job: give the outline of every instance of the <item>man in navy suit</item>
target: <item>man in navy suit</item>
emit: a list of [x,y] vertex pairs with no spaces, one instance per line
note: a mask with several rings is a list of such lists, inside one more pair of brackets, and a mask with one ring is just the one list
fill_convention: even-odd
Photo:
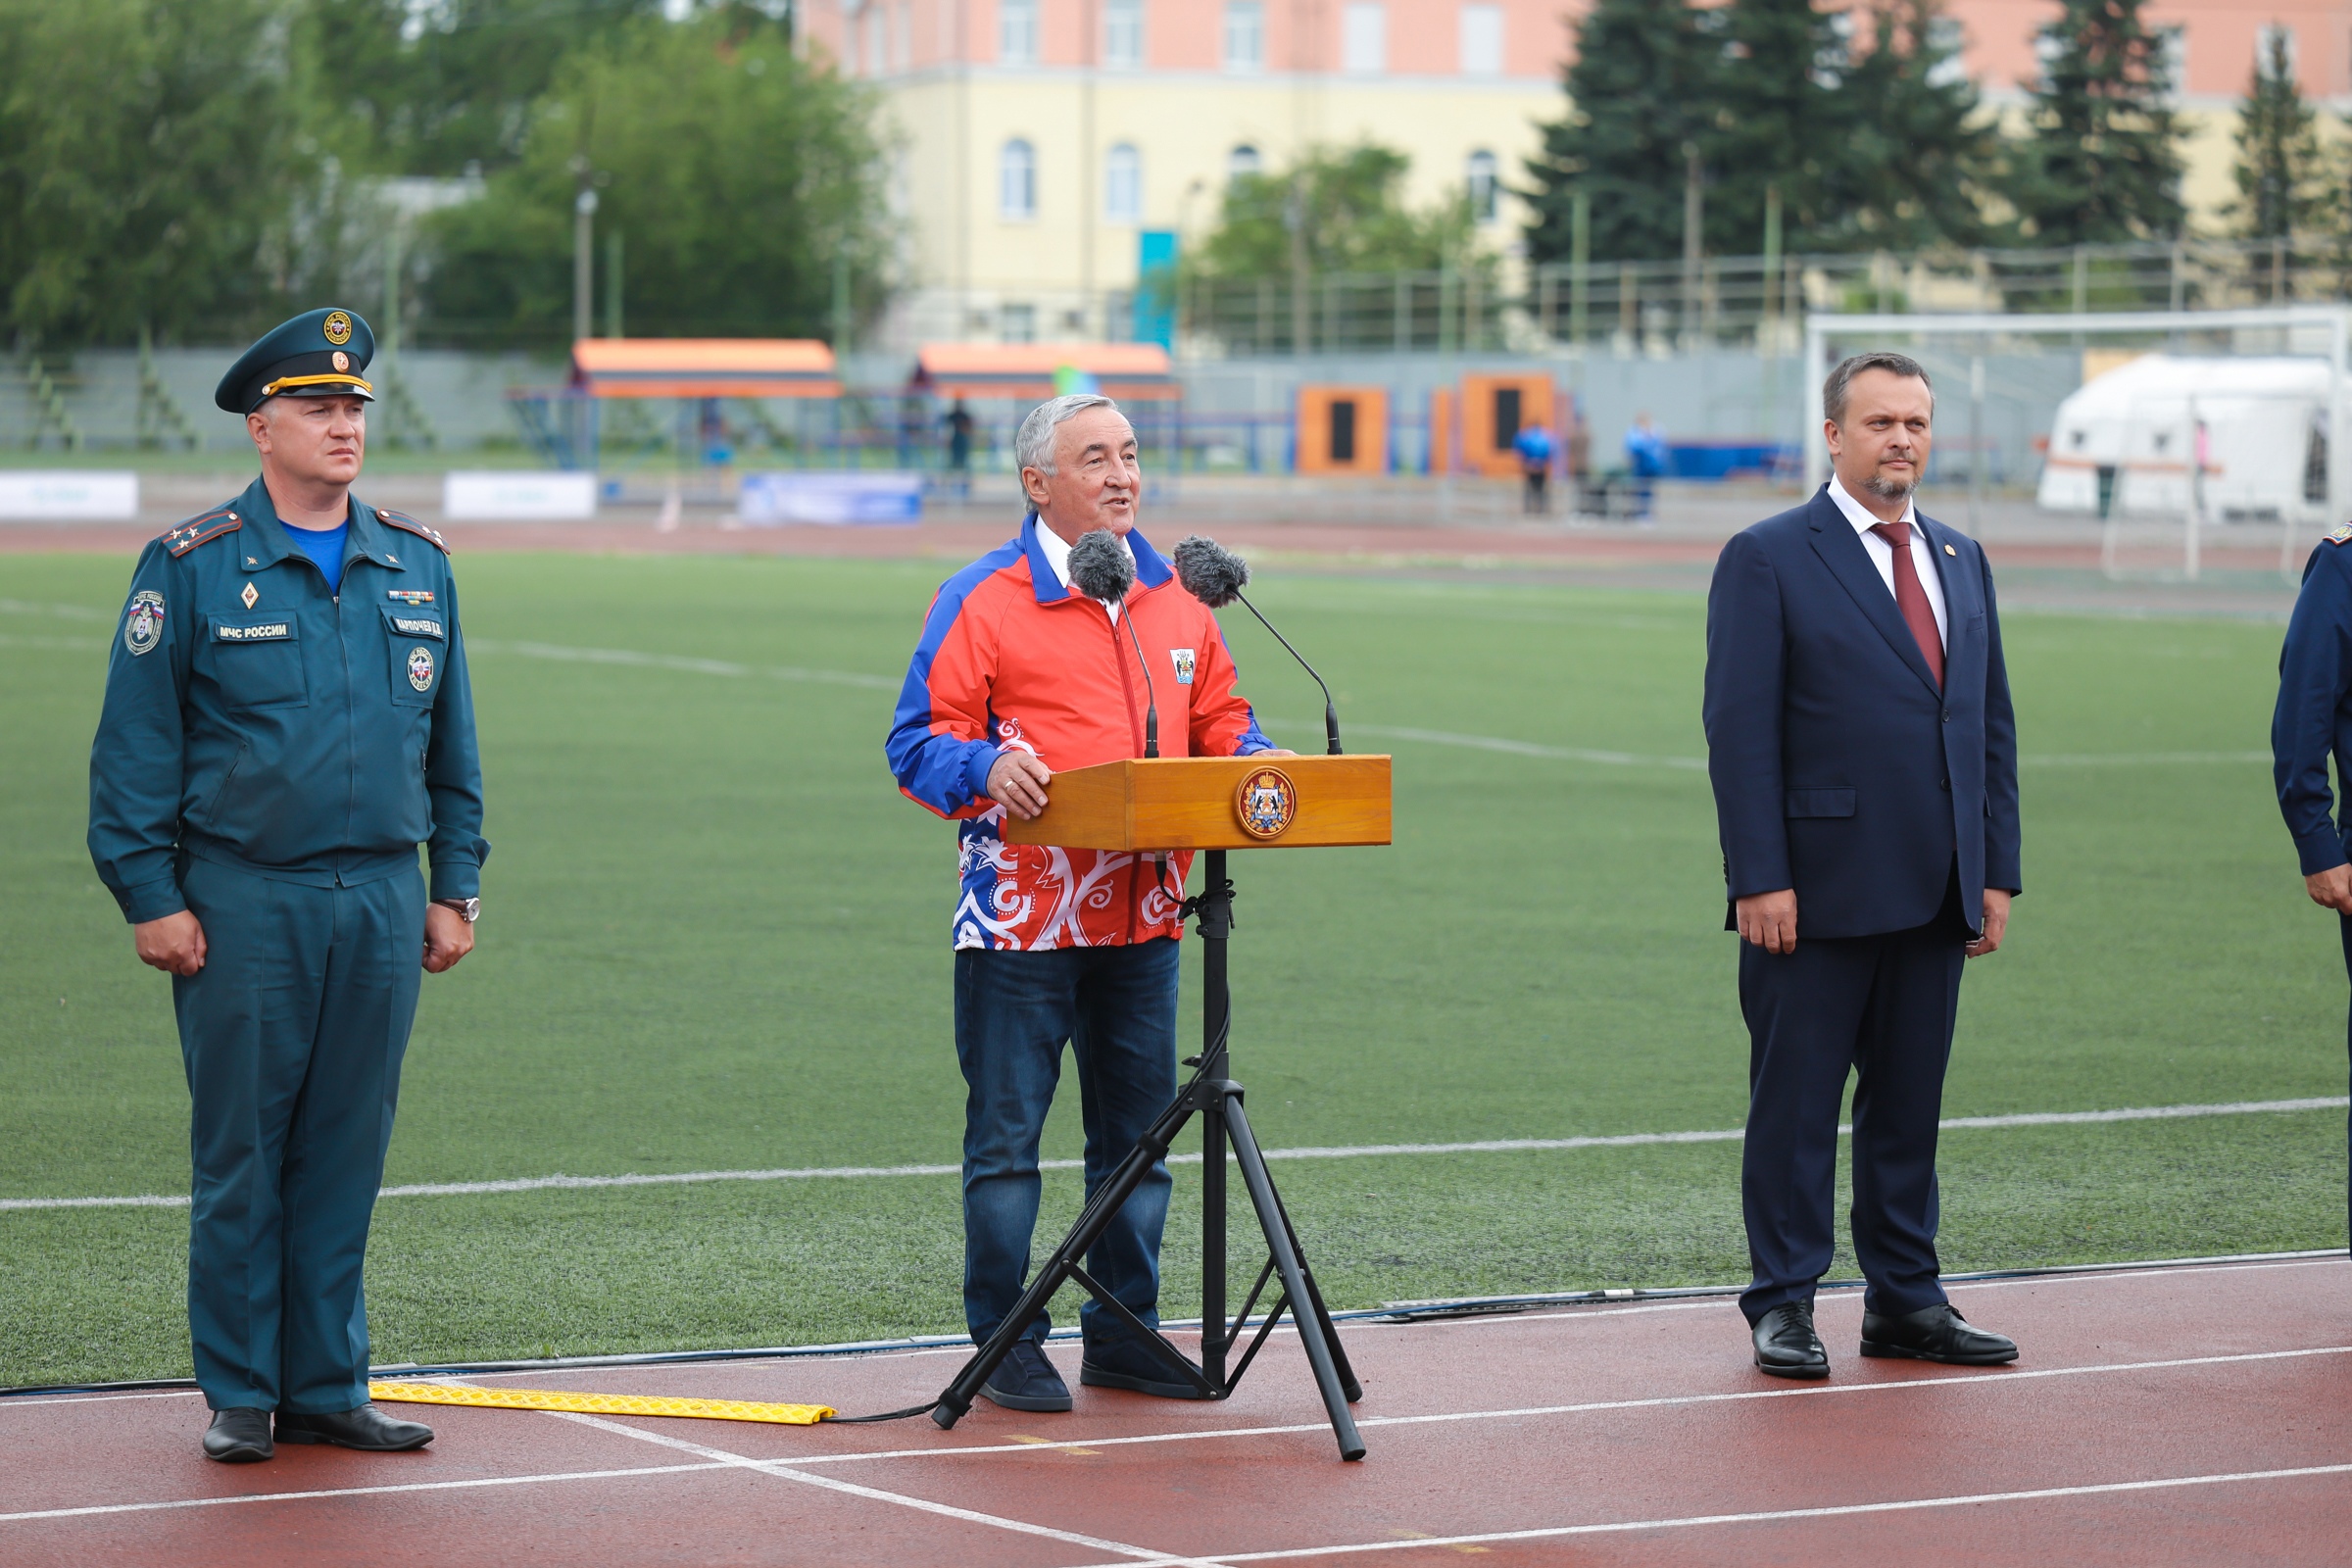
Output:
[[1813,1291],[1832,1259],[1838,1109],[1848,1070],[1855,1072],[1852,1240],[1868,1284],[1860,1353],[1975,1365],[2015,1360],[2014,1343],[1965,1323],[1938,1284],[1936,1155],[1941,1098],[1964,960],[1998,949],[2021,879],[2015,731],[1990,573],[1975,540],[1918,514],[1911,501],[1931,452],[1934,394],[1924,368],[1902,355],[1876,352],[1845,359],[1824,384],[1825,429],[1836,476],[1806,504],[1735,535],[1720,556],[1710,590],[1703,713],[1731,909],[1726,928],[1740,932],[1740,998],[1751,1038],[1751,1098],[1741,1174],[1753,1281],[1741,1298],[1760,1370],[1784,1377],[1826,1377],[1829,1361],[1813,1324]]

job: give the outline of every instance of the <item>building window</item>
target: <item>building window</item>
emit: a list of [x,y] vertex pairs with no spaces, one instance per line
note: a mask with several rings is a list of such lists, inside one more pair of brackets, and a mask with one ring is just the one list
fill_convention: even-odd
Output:
[[2158,27],[2156,57],[2165,74],[2164,88],[2170,94],[2177,95],[2185,89],[2188,71],[2187,29],[2182,25]]
[[1104,164],[1103,220],[1108,222],[1125,224],[1139,222],[1143,215],[1143,171],[1141,154],[1133,144],[1121,143],[1109,148]]
[[999,24],[999,63],[1007,66],[1026,66],[1035,64],[1038,56],[1038,19],[1037,0],[1000,0]]
[[1028,140],[1016,138],[1004,144],[1000,155],[1000,213],[1003,220],[1020,221],[1032,220],[1036,215],[1036,161],[1034,148]]
[[878,76],[886,74],[889,68],[889,20],[883,5],[869,2],[862,14],[864,40],[862,52],[866,75]]
[[1499,189],[1497,175],[1497,160],[1491,151],[1478,150],[1471,153],[1466,161],[1466,181],[1468,198],[1474,220],[1481,223],[1492,223],[1497,217]]
[[1227,72],[1254,73],[1264,69],[1264,39],[1263,7],[1259,0],[1227,0],[1224,10],[1224,61]]
[[1103,66],[1116,70],[1138,70],[1144,66],[1146,54],[1145,24],[1145,0],[1105,0],[1103,19]]
[[1036,341],[1036,307],[1032,304],[1004,304],[1001,310],[1000,337],[1006,343],[1030,343]]
[[1385,5],[1376,0],[1355,0],[1346,6],[1343,17],[1343,68],[1347,73],[1364,74],[1378,74],[1387,70],[1386,47]]
[[1245,143],[1235,146],[1229,153],[1227,161],[1227,172],[1229,181],[1246,176],[1259,174],[1262,171],[1262,160],[1258,149],[1253,145]]
[[1500,6],[1490,4],[1467,4],[1460,9],[1458,23],[1459,70],[1463,75],[1489,77],[1500,75],[1503,69],[1503,14]]
[[2282,49],[2286,75],[2291,78],[2296,75],[2298,63],[2298,34],[2292,25],[2273,23],[2258,27],[2256,45],[2256,71],[2267,74],[2275,58],[2275,52]]

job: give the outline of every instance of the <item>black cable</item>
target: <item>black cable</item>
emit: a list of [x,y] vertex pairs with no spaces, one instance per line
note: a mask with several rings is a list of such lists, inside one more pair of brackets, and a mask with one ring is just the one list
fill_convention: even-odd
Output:
[[820,1424],[866,1424],[888,1422],[926,1415],[937,1408],[941,1401],[937,1398],[924,1404],[885,1413],[857,1416],[830,1415],[820,1418]]

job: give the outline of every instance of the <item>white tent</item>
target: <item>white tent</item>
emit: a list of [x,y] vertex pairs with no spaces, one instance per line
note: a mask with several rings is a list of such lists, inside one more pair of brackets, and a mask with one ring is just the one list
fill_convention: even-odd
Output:
[[2218,521],[2328,522],[2327,439],[2330,368],[2326,359],[2186,357],[2149,353],[2087,382],[2059,405],[2036,500],[2043,509],[2102,515],[2182,517],[2191,505],[2191,454],[2201,449],[2201,488],[2195,498],[2200,515]]

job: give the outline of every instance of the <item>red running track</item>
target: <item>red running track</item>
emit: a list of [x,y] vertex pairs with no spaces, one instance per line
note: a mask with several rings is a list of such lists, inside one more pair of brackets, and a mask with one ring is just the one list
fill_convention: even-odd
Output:
[[[1954,1286],[1962,1310],[2022,1343],[2017,1366],[1980,1371],[1857,1358],[1858,1295],[1825,1294],[1819,1315],[1835,1371],[1823,1385],[1770,1381],[1747,1366],[1744,1326],[1728,1298],[1626,1303],[1411,1325],[1349,1323],[1342,1329],[1364,1383],[1365,1461],[1342,1465],[1293,1339],[1278,1335],[1234,1399],[1208,1406],[1080,1388],[1071,1415],[1018,1415],[982,1403],[951,1434],[924,1422],[809,1428],[407,1406],[440,1431],[429,1450],[398,1456],[289,1446],[268,1465],[219,1467],[197,1452],[205,1412],[194,1395],[156,1394],[0,1400],[0,1563],[221,1564],[730,1563],[1054,1568],[1270,1563],[1430,1565],[1476,1554],[1494,1564],[1805,1564],[1942,1560],[1983,1564],[2341,1563],[2352,1559],[2352,1263],[2332,1257],[2034,1278]],[[947,1382],[961,1352],[938,1351],[482,1377],[484,1383],[830,1403],[853,1412],[919,1402]],[[1056,1344],[1054,1358],[1074,1374],[1075,1347]]]

